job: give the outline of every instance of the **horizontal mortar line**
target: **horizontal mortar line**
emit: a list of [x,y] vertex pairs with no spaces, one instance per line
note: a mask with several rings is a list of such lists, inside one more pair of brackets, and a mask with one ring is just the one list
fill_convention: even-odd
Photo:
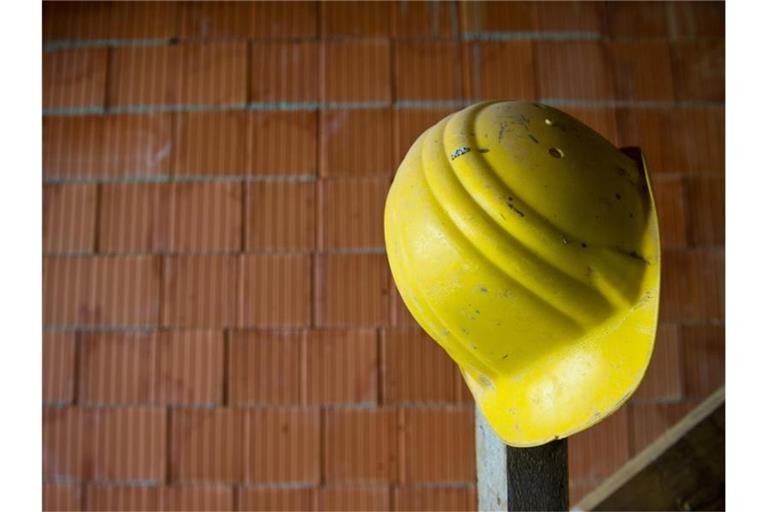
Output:
[[[282,112],[340,110],[368,110],[389,108],[397,110],[458,108],[490,100],[481,98],[462,100],[414,100],[325,102],[296,102],[286,101],[221,104],[152,104],[112,107],[107,108],[95,106],[43,109],[43,117],[67,117],[95,115],[186,113],[256,111],[267,112]],[[614,99],[596,100],[588,100],[572,98],[543,98],[535,101],[553,106],[572,106],[590,108],[678,108],[725,107],[725,102],[690,100],[618,100]]]
[[476,483],[472,481],[449,481],[441,482],[410,482],[403,484],[399,484],[399,487],[404,488],[434,489],[471,489],[476,487]]
[[318,488],[318,484],[313,481],[301,481],[265,482],[241,481],[235,484],[235,487],[239,489],[305,489],[309,490]]
[[597,32],[589,31],[499,31],[495,32],[465,32],[460,36],[460,40],[473,42],[478,41],[502,42],[507,41],[566,41],[583,40],[588,41],[601,40],[605,39],[603,35]]
[[161,183],[220,182],[314,182],[320,179],[317,175],[287,174],[281,175],[196,175],[184,176],[180,175],[144,176],[139,175],[133,176],[107,177],[43,178],[43,185],[84,184],[116,184]]
[[136,487],[162,487],[166,485],[164,479],[149,479],[127,480],[113,480],[100,478],[102,479],[93,479],[83,480],[82,483],[91,486],[113,486]]
[[724,102],[690,100],[679,101],[675,100],[618,100],[614,99],[596,100],[571,99],[557,98],[542,98],[539,102],[552,106],[568,106],[592,108],[644,108],[657,109],[690,108],[705,107],[712,108],[725,106]]
[[100,325],[64,324],[49,324],[43,326],[43,332],[70,332],[74,331],[87,332],[115,332],[119,331],[126,332],[151,332],[160,330],[162,326],[154,325],[114,325],[104,324]]
[[686,171],[668,170],[652,169],[650,173],[651,177],[652,185],[666,183],[683,178],[724,178],[724,171],[709,170],[705,171]]
[[43,257],[58,258],[75,258],[94,257],[117,258],[154,257],[167,257],[190,256],[194,257],[217,256],[307,256],[331,254],[386,254],[386,248],[382,247],[371,247],[351,248],[337,247],[315,248],[295,250],[282,250],[278,249],[272,250],[221,250],[173,251],[138,251],[134,252],[128,251],[102,251],[98,252],[80,251],[65,252],[53,251],[43,252]]
[[[138,251],[134,252],[128,251],[102,251],[98,252],[78,251],[43,251],[43,257],[58,258],[73,258],[94,257],[117,258],[154,257],[169,257],[190,256],[194,257],[217,256],[318,256],[330,254],[334,255],[341,254],[386,254],[386,247],[322,247],[292,250],[269,249],[251,250],[221,250],[173,251]],[[695,253],[715,253],[724,252],[724,245],[712,244],[705,245],[675,246],[663,248],[662,254]]]
[[43,109],[43,117],[66,117],[92,115],[183,113],[218,112],[235,111],[291,112],[298,111],[337,110],[357,110],[391,108],[398,109],[433,109],[465,106],[469,102],[462,100],[401,100],[397,101],[351,101],[329,102],[300,102],[286,101],[258,102],[223,104],[145,104],[107,107],[99,106],[53,108]]
[[702,399],[706,398],[708,395],[690,395],[674,398],[639,398],[634,396],[626,403],[629,405],[685,405],[683,404],[694,405],[700,403]]
[[73,258],[94,257],[117,258],[154,257],[166,257],[189,256],[195,257],[216,256],[308,256],[320,253],[311,249],[306,250],[276,250],[272,251],[268,250],[249,251],[233,250],[216,250],[180,251],[176,252],[172,251],[157,251],[153,252],[139,251],[134,252],[128,251],[72,252],[44,252],[42,257],[59,258]]
[[[256,331],[265,332],[291,332],[347,330],[401,329],[402,327],[391,325],[328,325],[324,326],[294,325],[206,326],[189,326],[171,325],[155,326],[139,325],[135,326],[115,325],[50,324],[42,326],[44,332],[127,332],[146,333],[176,331],[214,330],[219,331],[246,332]],[[671,326],[725,326],[725,319],[715,318],[689,319],[677,320],[667,319],[659,322],[660,325]],[[396,402],[401,406],[406,408],[427,405],[447,405],[456,404],[452,402],[415,402]]]
[[[300,335],[311,332],[333,332],[341,330],[358,331],[372,331],[377,329],[384,331],[421,330],[416,326],[399,326],[395,325],[374,327],[362,326],[310,326],[254,326],[240,327],[234,326],[220,327],[193,327],[171,328],[167,326],[154,326],[140,332],[157,333],[166,333],[174,331],[219,331],[233,333],[279,333]],[[400,401],[391,403],[405,406],[434,405],[449,405],[458,403],[454,401]],[[45,404],[56,405],[70,405],[70,401],[51,400]],[[100,329],[97,325],[91,332],[110,332],[109,328]],[[55,332],[60,326],[46,326],[43,330]],[[663,321],[662,325],[677,325],[672,321]],[[74,330],[69,326],[65,326],[67,330]]]
[[392,44],[415,42],[493,42],[516,41],[572,41],[576,40],[609,42],[660,42],[673,43],[692,42],[704,40],[723,40],[724,36],[704,36],[690,35],[637,37],[620,34],[611,36],[600,32],[572,30],[558,31],[554,30],[536,31],[461,31],[453,27],[453,34],[402,34],[371,36],[337,35],[295,35],[234,38],[228,37],[210,37],[196,36],[184,37],[176,36],[152,38],[102,39],[62,39],[43,42],[43,51],[50,52],[69,49],[92,48],[107,48],[212,44],[320,43],[388,42]]
[[74,408],[86,410],[105,410],[142,408],[162,411],[167,410],[178,412],[186,410],[213,410],[224,409],[245,412],[255,412],[273,410],[317,411],[322,410],[336,411],[355,410],[377,410],[394,411],[400,409],[406,410],[423,409],[438,409],[457,411],[474,410],[474,402],[461,403],[457,402],[425,402],[414,404],[363,402],[355,403],[305,403],[301,402],[279,403],[237,403],[233,404],[215,403],[208,404],[190,403],[115,402],[85,402],[72,403],[55,402],[48,403],[43,401],[43,408],[51,410],[57,410],[69,408]]
[[[417,41],[433,42],[492,41],[563,41],[582,40],[593,41],[636,40],[636,38],[613,37],[594,31],[483,31],[461,32],[450,35],[432,35],[428,34],[365,36],[334,35],[316,36],[288,36],[233,38],[181,37],[176,36],[159,38],[71,40],[73,39],[53,40],[44,43],[43,50],[47,52],[69,49],[109,47],[107,48],[206,44],[299,43],[318,43],[329,42],[333,43],[354,42],[388,42],[392,44]],[[678,41],[687,41],[699,39],[692,36],[673,39],[667,37],[647,38],[643,40]]]
[[164,46],[173,44],[177,42],[177,38],[171,37],[169,38],[150,38],[128,39],[104,39],[82,40],[55,40],[44,43],[43,48],[44,52],[51,52],[66,49],[95,48],[106,47],[133,47],[156,46]]
[[[388,177],[381,173],[362,176],[326,176],[295,174],[256,175],[193,175],[189,176],[171,175],[156,176],[148,175],[144,176],[100,177],[44,178],[43,185],[110,184],[173,183],[204,182],[204,183],[231,182],[313,182],[341,180],[352,180],[382,177]],[[716,178],[723,177],[723,171],[713,170],[699,171],[655,170],[651,173],[653,182],[666,182],[681,178]]]

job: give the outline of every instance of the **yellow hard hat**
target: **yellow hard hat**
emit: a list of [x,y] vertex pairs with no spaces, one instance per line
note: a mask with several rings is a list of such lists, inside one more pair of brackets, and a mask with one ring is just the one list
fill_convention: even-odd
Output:
[[384,220],[387,255],[397,288],[414,318],[460,367],[476,402],[499,437],[509,445],[522,447],[539,445],[586,429],[616,411],[639,385],[651,358],[657,324],[660,280],[660,245],[657,214],[644,164],[622,152],[590,128],[557,109],[535,103],[502,101],[475,104],[445,118],[416,139],[398,170],[387,197]]

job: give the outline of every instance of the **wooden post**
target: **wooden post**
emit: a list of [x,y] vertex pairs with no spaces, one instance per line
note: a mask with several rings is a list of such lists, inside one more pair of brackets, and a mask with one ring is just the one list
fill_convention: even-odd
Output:
[[476,408],[476,448],[478,483],[479,511],[557,511],[568,510],[568,480],[567,443],[566,439],[554,441],[542,446],[530,448],[513,448],[504,444],[493,431],[478,408]]

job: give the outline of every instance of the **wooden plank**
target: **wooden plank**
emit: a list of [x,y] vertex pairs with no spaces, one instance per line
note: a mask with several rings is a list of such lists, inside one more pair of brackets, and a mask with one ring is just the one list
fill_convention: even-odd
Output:
[[476,447],[478,475],[478,488],[479,510],[488,511],[555,511],[568,509],[568,483],[567,440],[558,440],[538,447],[528,448],[515,448],[505,445],[496,435],[488,424],[479,409],[476,409]]
[[689,414],[585,497],[574,509],[583,511],[604,510],[725,510],[725,388],[720,388]]

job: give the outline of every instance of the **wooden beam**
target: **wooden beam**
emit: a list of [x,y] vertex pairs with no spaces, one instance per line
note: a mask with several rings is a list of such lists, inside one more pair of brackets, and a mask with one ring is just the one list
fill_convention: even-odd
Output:
[[650,445],[584,498],[574,509],[583,511],[609,510],[725,510],[725,388],[720,388],[689,414]]
[[558,440],[538,447],[528,448],[515,448],[505,445],[495,434],[480,411],[476,408],[476,451],[478,474],[478,488],[479,510],[486,511],[560,511],[568,510],[568,483],[567,440]]

